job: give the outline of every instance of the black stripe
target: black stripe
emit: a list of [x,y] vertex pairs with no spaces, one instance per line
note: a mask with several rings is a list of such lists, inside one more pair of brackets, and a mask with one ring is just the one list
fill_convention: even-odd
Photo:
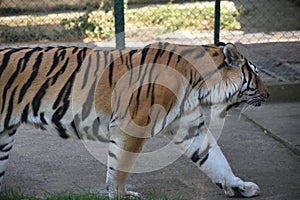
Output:
[[71,47],[73,48],[72,53],[73,54],[75,54],[79,48],[80,47]]
[[[189,84],[191,85],[193,84],[194,86],[193,82],[193,73],[192,69],[189,70],[190,72]],[[193,87],[193,86],[192,86],[192,87]]]
[[178,55],[177,56],[177,63],[175,64],[178,64],[181,60],[182,56]]
[[120,56],[119,56],[121,60],[121,64],[123,64],[124,63],[123,52],[124,51],[120,50],[119,51]]
[[70,59],[71,58],[67,58],[62,67],[57,71],[55,75],[53,75],[52,80],[51,86],[52,84],[53,86],[56,82],[59,76],[65,72],[65,70],[68,66]]
[[5,171],[4,171],[0,173],[0,177],[3,177],[5,173]]
[[75,125],[74,119],[71,123],[71,127],[72,127],[74,132],[78,139],[82,139],[81,136],[78,131]]
[[28,103],[23,110],[21,117],[21,123],[26,122],[27,122],[28,115],[29,105]]
[[69,105],[69,101],[68,97],[70,96],[72,87],[75,77],[75,73],[73,73],[67,81],[66,83],[60,91],[53,105],[52,109],[56,109],[60,104],[62,100],[63,102],[61,103]]
[[158,77],[156,77],[152,84],[151,100],[151,105],[150,103],[151,106],[154,105],[155,99],[155,90],[156,82]]
[[[133,53],[134,55],[137,51],[138,50],[133,50],[129,52],[129,62],[128,67],[127,67],[130,73],[129,85],[133,84],[132,83],[133,74],[133,70],[129,70],[133,68],[133,64],[132,61]],[[127,63],[126,64],[127,66]]]
[[98,141],[107,143],[108,141],[109,143],[109,140],[105,138],[101,137],[99,130],[100,124],[100,119],[98,116],[94,121],[92,127],[93,134],[98,140]]
[[91,111],[93,104],[94,99],[94,95],[97,83],[97,80],[95,80],[92,86],[89,91],[87,98],[85,101],[83,105],[82,112],[82,121],[83,121],[87,118]]
[[[252,73],[248,72],[249,76],[248,77],[247,89],[250,89],[251,90],[250,84],[252,81]],[[252,89],[253,89],[253,88],[252,87]]]
[[139,50],[131,50],[129,53],[129,58],[130,68],[132,69],[133,68],[132,61],[132,56]]
[[110,87],[112,87],[113,77],[114,59],[113,55],[111,53],[110,57],[109,72],[109,78],[108,76]]
[[174,52],[172,51],[170,52],[169,53],[169,58],[168,56],[167,66],[169,66],[171,59],[174,54]]
[[9,137],[12,137],[14,134],[15,136],[16,130],[14,130],[8,133]]
[[142,66],[145,62],[146,57],[149,50],[150,49],[146,47],[141,51],[142,55],[140,62],[140,66]]
[[53,50],[55,51],[52,61],[52,64],[49,70],[46,75],[46,76],[50,75],[53,70],[54,72],[54,70],[61,61],[65,59],[66,51],[65,49],[58,48]]
[[208,158],[209,157],[209,153],[207,153],[205,157],[201,160],[199,164],[200,166],[201,167],[205,162]]
[[213,57],[218,57],[219,55],[219,53],[218,52],[214,52],[212,56]]
[[[152,85],[154,84],[149,81],[148,82],[147,95],[146,94],[147,99],[150,95],[151,88],[154,87]],[[150,73],[152,73],[151,71]],[[149,76],[150,76],[150,75],[149,74]],[[150,79],[149,78],[149,80],[150,80]]]
[[193,57],[195,58],[193,59],[199,59],[205,56],[206,52],[207,51],[203,51],[202,49],[198,51],[201,53],[199,53]]
[[9,90],[12,85],[14,81],[17,77],[20,71],[21,67],[21,62],[20,59],[17,65],[17,68],[10,78],[9,79],[7,83],[4,88],[4,90],[2,96],[2,104],[1,113],[3,113],[6,102],[6,98],[8,90]]
[[195,163],[199,161],[200,160],[199,153],[199,149],[197,149],[193,154],[191,158],[191,160]]
[[43,54],[41,51],[37,57],[35,62],[32,68],[32,72],[30,77],[29,78],[26,82],[21,89],[19,94],[18,103],[20,103],[23,99],[28,89],[31,85],[34,80],[38,74],[39,70],[39,65],[40,67],[42,60]]
[[99,51],[97,51],[93,53],[96,55],[96,64],[95,62],[96,66],[95,71],[94,70],[94,75],[96,78],[99,69],[100,67],[100,56]]
[[87,65],[85,71],[83,82],[81,88],[82,89],[86,86],[88,78],[89,78],[89,73],[92,63],[92,57],[90,54],[88,57],[88,63],[85,65]]
[[113,140],[110,140],[110,143],[116,144],[117,143]]
[[126,57],[125,66],[126,64],[127,70],[130,70],[129,59],[130,58]]
[[3,152],[9,152],[12,148],[12,144],[9,148],[5,149],[5,147],[7,147],[10,143],[6,144],[0,146],[0,151]]
[[131,93],[130,101],[129,99],[128,106],[127,106],[125,111],[123,115],[124,116],[121,116],[122,119],[126,116],[129,110],[131,104],[133,100],[133,96]]
[[3,72],[6,68],[7,67],[10,60],[11,55],[19,51],[23,50],[23,48],[19,48],[21,49],[12,49],[7,52],[4,53],[4,57],[3,57],[1,66],[0,67],[0,78]]
[[105,51],[103,52],[104,56],[104,68],[108,67],[107,66],[107,57],[109,53],[108,51]]
[[161,56],[162,48],[163,48],[160,42],[157,50],[156,48],[156,52],[157,51],[153,60],[153,63],[157,63],[156,62],[159,56]]
[[116,155],[110,151],[108,153],[109,157],[111,157],[117,160],[118,160]]
[[[155,133],[154,130],[155,132],[155,124],[156,126],[158,119],[159,121],[159,115],[161,111],[160,109],[156,114],[154,122],[151,124],[153,124],[151,132],[151,137],[153,137]],[[148,117],[147,121],[150,122],[150,117]]]
[[7,156],[0,157],[0,161],[7,160],[9,157],[9,155],[5,155]]
[[6,116],[4,122],[4,126],[7,130],[8,129],[10,128],[9,124],[11,117],[13,109],[14,102],[14,98],[17,87],[15,87],[11,94],[8,106]]
[[151,84],[152,80],[153,71],[156,65],[158,57],[161,56],[162,48],[161,50],[161,46],[160,49],[158,49],[155,56],[153,60],[153,64],[152,65],[149,73],[148,74],[148,85],[147,94],[147,98],[149,97],[150,93]]
[[36,51],[41,51],[42,49],[38,47],[37,47],[33,49],[32,49],[29,51],[25,53],[24,57],[20,59],[20,63],[22,66],[21,72],[22,72],[28,67],[29,67],[27,64],[31,57],[33,53],[38,52]]
[[167,46],[171,45],[169,44],[171,43],[166,42],[164,44],[163,42],[162,52],[161,50],[160,57],[162,57],[163,55],[166,51]]
[[35,95],[32,101],[32,105],[33,111],[34,116],[37,116],[38,115],[38,111],[40,107],[41,103],[41,101],[43,97],[46,94],[47,88],[48,90],[50,78],[48,78],[43,84]]
[[[121,95],[118,95],[118,99],[115,107],[114,113],[118,113],[119,107],[120,109],[121,101]],[[114,103],[115,103],[115,102],[114,101]]]
[[167,118],[169,111],[168,111],[166,115],[165,114],[164,119],[162,123],[162,127],[161,130],[165,130],[164,129],[166,126]]
[[44,115],[46,114],[43,112],[41,113],[40,114],[40,119],[43,124],[47,125],[48,124],[46,120]]
[[44,48],[44,52],[47,52],[55,48],[56,48],[58,47],[49,46]]
[[64,139],[66,139],[70,137],[66,132],[66,131],[63,127],[60,122],[56,122],[58,123],[55,123],[57,131],[59,132],[59,136],[63,138]]
[[82,139],[82,135],[80,133],[77,128],[77,125],[78,127],[80,122],[79,117],[77,113],[74,117],[74,119],[71,123],[71,127],[72,127],[74,131],[76,136],[77,136],[78,139]]
[[77,72],[80,68],[82,64],[82,63],[86,56],[86,51],[89,49],[87,48],[83,48],[78,52],[77,57],[77,65],[76,70]]
[[223,187],[221,183],[216,183],[217,186],[221,189],[223,189]]
[[66,107],[59,107],[55,112],[52,117],[52,122],[56,125],[56,129],[58,132],[60,136],[61,137],[65,139],[70,137],[68,136],[70,135],[67,135],[66,131],[62,125],[60,121],[63,116],[65,113],[67,109]]
[[186,55],[191,55],[192,53],[197,51],[197,47],[192,48],[191,46],[190,48],[188,48],[184,50],[183,49],[180,53],[180,56],[184,57]]

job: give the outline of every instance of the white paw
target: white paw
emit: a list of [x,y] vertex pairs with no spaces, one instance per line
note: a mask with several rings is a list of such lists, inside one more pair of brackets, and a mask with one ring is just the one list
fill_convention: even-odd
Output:
[[246,197],[250,197],[257,196],[260,194],[260,188],[255,183],[249,182],[244,182],[244,188],[243,186],[242,190],[239,190],[242,195],[242,196]]
[[133,199],[131,200],[139,199],[140,198],[140,194],[138,192],[128,191],[126,193],[126,199]]
[[237,178],[234,184],[230,184],[229,186],[224,185],[224,191],[226,195],[231,197],[235,196],[252,197],[257,196],[260,194],[260,190],[258,186],[254,183],[250,182],[245,182]]

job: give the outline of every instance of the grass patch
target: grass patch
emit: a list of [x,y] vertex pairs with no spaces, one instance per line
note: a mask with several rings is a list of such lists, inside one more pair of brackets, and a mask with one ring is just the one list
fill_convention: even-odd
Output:
[[[81,39],[87,39],[105,40],[114,36],[114,19],[112,11],[106,12],[100,10],[89,12],[56,14],[33,16],[5,17],[0,17],[0,42],[4,43],[13,42],[46,41],[69,41]],[[125,14],[125,23],[126,37],[133,37],[140,34],[140,39],[145,40],[154,39],[157,35],[178,30],[194,30],[198,31],[205,30],[213,30],[214,18],[214,2],[198,2],[194,3],[174,4],[145,6],[137,9],[126,9]],[[239,13],[232,2],[222,2],[221,7],[221,29],[228,30],[236,30],[240,29],[240,24],[238,21]],[[154,30],[149,34],[152,38],[147,37],[146,33],[149,29]]]
[[[3,200],[109,200],[109,197],[105,195],[101,195],[90,193],[70,194],[71,193],[59,194],[50,194],[42,198],[41,197],[37,197],[33,195],[26,195],[16,191],[8,191],[0,193],[0,199]],[[134,196],[124,197],[119,200],[170,200],[167,196],[166,194],[160,192],[152,191],[145,197],[132,197]]]

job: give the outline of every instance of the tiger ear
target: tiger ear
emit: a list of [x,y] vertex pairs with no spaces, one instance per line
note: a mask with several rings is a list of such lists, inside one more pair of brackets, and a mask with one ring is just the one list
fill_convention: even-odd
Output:
[[225,61],[228,65],[238,67],[243,63],[243,59],[241,55],[238,51],[235,45],[231,43],[227,43],[223,48],[223,52],[225,56]]

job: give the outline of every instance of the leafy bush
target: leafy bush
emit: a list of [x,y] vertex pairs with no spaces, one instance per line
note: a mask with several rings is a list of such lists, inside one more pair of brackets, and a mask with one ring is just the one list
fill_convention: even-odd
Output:
[[77,18],[73,19],[63,19],[61,23],[62,26],[64,27],[63,32],[68,33],[68,32],[73,33],[77,33],[80,38],[97,38],[106,39],[112,36],[114,31],[114,22],[112,12],[104,13],[100,11],[101,12],[89,12]]

